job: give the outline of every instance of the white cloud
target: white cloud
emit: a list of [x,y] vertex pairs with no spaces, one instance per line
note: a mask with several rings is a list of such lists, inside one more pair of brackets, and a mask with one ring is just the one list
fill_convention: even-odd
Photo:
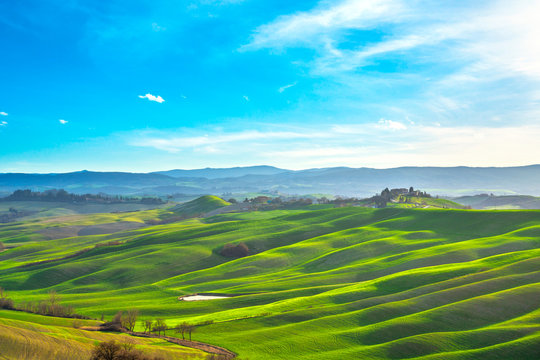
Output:
[[8,116],[8,113],[2,111],[1,113],[0,111],[0,115],[3,116]]
[[154,101],[159,103],[163,103],[165,100],[160,96],[155,96],[149,93],[147,93],[147,94],[143,96],[144,95],[139,95],[139,98],[146,98],[151,101]]
[[240,50],[250,50],[264,48],[277,48],[294,45],[316,42],[343,28],[360,29],[372,27],[383,18],[389,22],[397,20],[402,9],[401,0],[346,0],[329,7],[327,2],[322,3],[313,10],[279,17],[274,21],[256,29],[249,44],[244,45]]
[[8,122],[4,121],[0,121],[0,126],[7,126],[8,124]]
[[282,93],[286,90],[290,88],[295,86],[297,84],[295,81],[294,83],[286,85],[283,86],[278,89],[279,94],[280,93]]
[[250,101],[249,97],[245,95],[243,97],[245,101]]
[[63,119],[59,119],[59,122],[64,125],[68,123],[68,121]]
[[378,127],[383,129],[395,131],[400,130],[406,130],[407,126],[400,122],[391,120],[384,119],[380,119],[378,123]]

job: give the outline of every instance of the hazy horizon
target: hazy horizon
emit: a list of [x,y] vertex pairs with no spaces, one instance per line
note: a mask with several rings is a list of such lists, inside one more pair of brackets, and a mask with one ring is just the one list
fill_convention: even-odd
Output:
[[182,171],[217,170],[225,170],[239,168],[266,167],[276,168],[277,169],[287,171],[299,171],[324,169],[339,168],[360,169],[364,168],[380,170],[386,170],[400,168],[481,168],[510,168],[523,167],[540,166],[540,163],[536,164],[532,164],[509,166],[464,166],[460,165],[454,166],[410,166],[406,165],[395,167],[385,167],[381,168],[375,167],[362,167],[342,166],[338,165],[325,167],[301,168],[287,168],[264,164],[232,166],[230,167],[210,167],[188,168],[170,168],[157,170],[143,171],[126,170],[122,171],[116,170],[105,170],[83,169],[78,169],[67,171],[56,172],[52,171],[48,172],[0,172],[1,173],[41,174],[59,174],[68,173],[91,172],[114,172],[137,173],[156,173],[179,170]]

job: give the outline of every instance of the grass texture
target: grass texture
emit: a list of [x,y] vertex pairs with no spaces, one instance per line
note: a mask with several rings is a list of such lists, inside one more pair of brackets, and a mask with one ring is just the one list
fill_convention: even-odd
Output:
[[[169,326],[186,321],[195,324],[214,323],[198,326],[193,339],[225,347],[238,353],[240,359],[530,359],[540,358],[540,211],[487,211],[401,207],[378,209],[355,207],[327,209],[312,207],[304,210],[284,210],[220,215],[103,234],[45,240],[39,232],[45,229],[131,221],[144,223],[167,215],[168,210],[160,209],[126,213],[67,216],[0,225],[0,238],[9,248],[0,254],[0,284],[17,303],[44,300],[49,290],[56,290],[65,304],[74,306],[79,313],[93,317],[111,317],[119,310],[138,308],[144,318],[164,318]],[[225,258],[218,253],[226,243],[246,243],[252,255],[237,259]],[[234,295],[226,299],[196,302],[177,301],[178,296],[204,292]],[[0,326],[19,320],[5,319],[0,312]],[[0,339],[11,335],[0,327]],[[112,241],[117,245],[96,246]],[[170,330],[167,335],[179,336]]]

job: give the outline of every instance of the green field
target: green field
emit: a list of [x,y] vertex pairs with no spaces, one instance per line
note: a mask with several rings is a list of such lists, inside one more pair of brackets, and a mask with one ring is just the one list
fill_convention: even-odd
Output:
[[[0,359],[43,359],[68,360],[89,358],[94,345],[99,342],[113,340],[122,344],[129,344],[148,354],[156,355],[168,360],[179,359],[205,359],[207,354],[201,351],[171,344],[161,339],[147,339],[125,335],[82,330],[74,327],[75,321],[68,319],[55,318],[12,311],[0,310]],[[96,321],[79,321],[79,326],[94,325]]]
[[[214,323],[198,327],[193,339],[225,347],[237,353],[240,359],[532,359],[540,358],[540,211],[492,211],[395,208],[375,209],[356,207],[323,209],[314,206],[303,210],[282,210],[219,215],[149,226],[172,215],[170,210],[160,209],[128,213],[80,215],[41,219],[0,225],[0,240],[9,248],[0,254],[0,284],[17,304],[45,299],[51,289],[57,290],[64,304],[73,305],[78,313],[95,318],[110,318],[119,310],[138,308],[144,318],[165,318],[169,326],[185,321],[196,324],[210,321]],[[61,237],[66,227],[93,226],[117,222],[138,222],[145,227],[105,234]],[[238,259],[222,257],[219,252],[225,244],[242,242],[250,248],[250,256]],[[194,302],[178,301],[178,296],[204,292],[237,295],[227,299]],[[43,229],[57,229],[57,238],[45,237]],[[0,311],[0,326],[9,321]],[[7,332],[0,327],[0,337]],[[98,246],[112,242],[117,245]]]

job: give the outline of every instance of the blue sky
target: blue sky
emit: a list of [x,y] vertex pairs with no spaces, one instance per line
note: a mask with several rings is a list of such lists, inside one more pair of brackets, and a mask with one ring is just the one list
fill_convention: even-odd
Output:
[[0,172],[65,172],[85,169],[103,171],[151,171],[178,168],[226,167],[265,164],[294,169],[334,166],[370,167],[419,166],[507,166],[540,163],[540,48],[539,1],[509,1],[349,0],[321,1],[242,0],[154,1],[28,0],[0,3]]

